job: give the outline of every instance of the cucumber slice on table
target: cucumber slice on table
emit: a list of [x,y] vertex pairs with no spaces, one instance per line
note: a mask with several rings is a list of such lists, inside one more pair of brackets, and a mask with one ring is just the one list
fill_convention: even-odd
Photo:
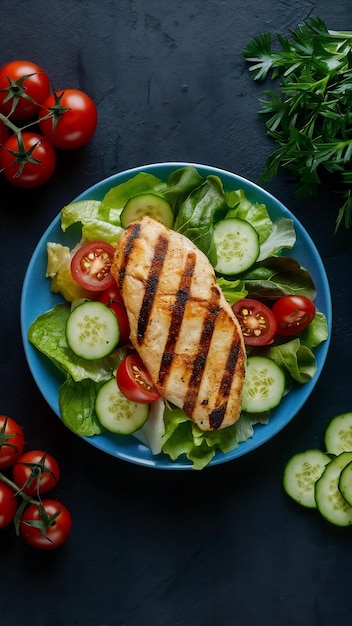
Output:
[[283,372],[277,364],[272,359],[262,356],[252,356],[247,359],[246,371],[243,390],[242,403],[242,409],[247,412],[254,413],[269,411],[279,404],[285,391],[285,377]]
[[249,268],[258,258],[260,249],[258,233],[249,222],[239,218],[223,219],[217,223],[214,228],[214,242],[217,254],[217,263],[214,269],[218,272],[225,275],[239,274]]
[[99,421],[104,428],[113,433],[126,435],[131,434],[143,426],[149,416],[150,404],[145,404],[132,402],[124,396],[120,390],[114,377],[105,383],[98,391],[95,404],[95,411]]
[[321,476],[317,481],[315,485],[315,500],[319,511],[325,519],[335,525],[343,527],[352,525],[352,508],[343,497],[339,489],[339,482],[340,476],[345,467],[352,461],[352,451],[348,452],[343,452],[331,460],[326,466]]
[[347,412],[334,417],[326,428],[324,441],[326,450],[329,453],[337,455],[344,451],[352,451],[352,412]]
[[74,308],[67,319],[66,328],[66,336],[67,342],[72,351],[77,355],[88,360],[92,360],[102,358],[108,355],[118,344],[120,336],[119,326],[117,318],[111,309],[101,302],[93,301],[84,301],[83,303]]
[[310,449],[303,452],[295,454],[286,464],[283,475],[283,486],[287,494],[294,500],[301,505],[308,508],[316,508],[315,491],[315,484],[322,474],[326,466],[331,460],[329,456],[317,449]]
[[174,217],[171,205],[162,197],[152,193],[146,193],[130,198],[125,205],[120,216],[122,228],[126,228],[133,221],[138,220],[147,215],[170,228],[172,227]]
[[352,462],[348,463],[342,471],[339,480],[338,487],[342,495],[349,505],[352,506]]

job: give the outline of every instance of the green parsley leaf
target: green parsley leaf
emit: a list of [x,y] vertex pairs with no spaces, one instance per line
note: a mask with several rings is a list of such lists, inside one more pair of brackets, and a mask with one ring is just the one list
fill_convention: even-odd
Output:
[[261,34],[250,41],[244,51],[244,56],[250,65],[249,70],[257,81],[278,80],[278,90],[264,90],[265,98],[258,99],[261,105],[259,113],[266,116],[266,132],[279,146],[268,158],[259,182],[267,181],[276,174],[280,167],[289,171],[292,177],[297,197],[306,197],[317,193],[319,187],[327,182],[341,195],[343,202],[336,219],[336,230],[342,223],[347,228],[352,227],[352,199],[351,195],[352,171],[352,32],[329,30],[323,20],[318,17],[307,20],[289,33],[289,38],[277,33],[276,38],[281,49],[274,51],[271,33]]

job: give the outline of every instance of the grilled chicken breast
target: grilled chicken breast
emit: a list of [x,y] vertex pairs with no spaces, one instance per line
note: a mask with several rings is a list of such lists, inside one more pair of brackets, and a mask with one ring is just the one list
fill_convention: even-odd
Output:
[[118,241],[111,271],[121,291],[130,323],[131,341],[144,363],[157,389],[164,398],[183,410],[204,431],[228,427],[239,418],[245,366],[245,351],[242,333],[237,320],[217,284],[213,268],[205,255],[186,237],[167,228],[152,218],[144,217],[139,221],[131,223]]

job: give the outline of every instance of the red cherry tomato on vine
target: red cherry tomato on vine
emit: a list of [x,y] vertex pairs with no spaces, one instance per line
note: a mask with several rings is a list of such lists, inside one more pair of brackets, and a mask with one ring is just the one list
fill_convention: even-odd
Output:
[[14,60],[2,66],[0,70],[0,110],[4,115],[8,116],[12,110],[11,119],[16,120],[22,120],[30,118],[36,115],[40,106],[48,96],[50,92],[50,81],[46,72],[38,65],[30,61],[22,60]]
[[100,241],[92,241],[85,244],[78,249],[72,258],[71,263],[71,273],[74,280],[82,287],[90,291],[95,292],[102,291],[114,285],[115,281],[110,272],[111,265],[113,260],[114,252],[113,246],[106,242]]
[[[19,527],[21,536],[32,547],[43,550],[49,550],[57,548],[66,541],[70,533],[72,526],[72,519],[70,513],[66,507],[56,500],[46,499],[39,504],[33,503],[27,506],[21,518]],[[40,521],[40,528],[32,524],[33,521],[36,525]]]
[[116,377],[118,386],[120,390],[127,398],[133,402],[142,403],[150,403],[158,399],[160,395],[153,383],[148,372],[139,356],[136,354],[132,354],[125,357],[125,358],[118,367]]
[[48,453],[39,450],[35,450],[24,453],[18,458],[13,467],[13,480],[22,492],[29,496],[34,497],[47,492],[55,487],[60,477],[60,470],[57,462],[53,456]]
[[25,441],[23,431],[16,421],[7,416],[1,415],[0,418],[0,470],[11,466],[22,453]]
[[3,482],[0,482],[0,529],[2,529],[9,525],[14,518],[18,505],[18,500],[16,496],[15,492],[10,486]]
[[259,301],[253,299],[245,298],[233,304],[232,309],[236,316],[240,324],[245,344],[253,346],[267,345],[272,342],[277,331],[277,325],[276,320],[271,310],[265,305]]
[[52,175],[55,169],[56,163],[56,154],[54,148],[47,142],[45,138],[38,134],[30,132],[24,132],[19,136],[13,135],[8,138],[0,149],[0,168],[4,177],[14,186],[22,188],[34,188],[43,185]]
[[315,316],[316,308],[313,302],[308,298],[302,295],[289,295],[279,298],[273,305],[272,310],[277,322],[277,334],[284,336],[290,336],[301,332],[309,325]]
[[[76,89],[67,89],[50,94],[48,98],[44,101],[38,115],[39,119],[39,126],[41,131],[53,145],[57,148],[66,150],[79,148],[88,143],[95,131],[98,119],[97,110],[94,102],[87,94],[80,90]],[[49,112],[53,112],[53,117],[47,119],[43,119]]]

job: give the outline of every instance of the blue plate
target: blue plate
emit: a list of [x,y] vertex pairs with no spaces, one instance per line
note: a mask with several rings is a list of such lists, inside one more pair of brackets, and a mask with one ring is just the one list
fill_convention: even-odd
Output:
[[[21,302],[21,329],[25,353],[29,367],[36,383],[43,396],[55,414],[60,417],[58,398],[59,387],[63,381],[63,377],[47,358],[40,353],[28,342],[27,335],[29,326],[37,316],[48,310],[63,299],[59,296],[51,293],[49,282],[45,277],[47,262],[46,243],[52,241],[72,246],[78,242],[77,235],[60,230],[60,213],[45,231],[35,249],[28,267],[24,281]],[[330,290],[325,270],[319,254],[311,238],[296,217],[270,194],[255,184],[235,174],[216,168],[197,164],[193,164],[203,177],[214,173],[221,178],[226,189],[243,189],[250,200],[265,204],[272,219],[277,219],[283,216],[291,218],[295,225],[297,240],[290,256],[296,258],[310,273],[317,289],[316,306],[326,315],[330,339],[332,319]],[[226,454],[217,452],[210,465],[220,464],[237,458],[249,453],[271,439],[291,421],[307,400],[318,380],[327,356],[329,345],[329,338],[315,350],[317,365],[317,372],[312,381],[296,388],[284,398],[278,408],[274,410],[268,425],[255,425],[253,438],[239,444],[238,448]],[[136,464],[162,469],[191,469],[192,465],[186,458],[173,462],[165,455],[153,456],[149,449],[132,436],[121,436],[105,433],[84,439],[90,444],[111,455]],[[134,176],[141,171],[149,172],[166,181],[172,171],[190,164],[177,162],[149,165],[135,168],[114,175],[96,184],[77,197],[74,201],[90,199],[101,200],[110,188],[119,184]]]

